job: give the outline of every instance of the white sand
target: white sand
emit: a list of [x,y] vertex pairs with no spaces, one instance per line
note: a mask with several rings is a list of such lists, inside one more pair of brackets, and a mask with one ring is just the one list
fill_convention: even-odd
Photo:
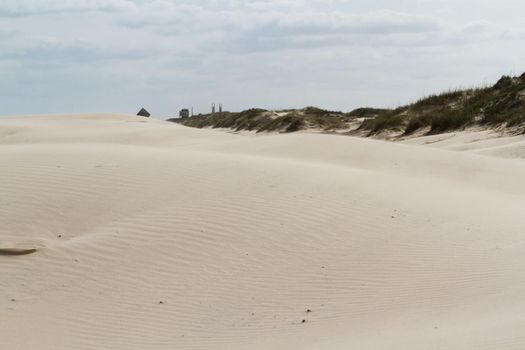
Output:
[[186,128],[176,124],[128,116],[86,115],[10,118],[0,118],[0,249],[40,249],[34,254],[17,256],[0,254],[0,349],[33,349],[357,349],[361,350],[412,349],[525,349],[525,162],[518,159],[505,159],[419,146],[340,136],[309,134],[247,136]]
[[525,159],[525,135],[516,135],[512,136],[496,130],[486,130],[473,128],[463,131],[459,131],[429,136],[425,136],[413,138],[409,138],[403,141],[404,143],[426,145],[438,148],[453,150],[500,157],[505,158],[516,158]]

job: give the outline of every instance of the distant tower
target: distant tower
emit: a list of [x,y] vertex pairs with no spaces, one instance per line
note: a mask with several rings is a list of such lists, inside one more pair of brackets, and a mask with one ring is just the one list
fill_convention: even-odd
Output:
[[222,113],[222,104],[219,104],[219,113]]
[[212,103],[212,114],[215,114],[216,107],[215,103]]
[[193,117],[194,116],[193,107],[191,107],[191,116]]

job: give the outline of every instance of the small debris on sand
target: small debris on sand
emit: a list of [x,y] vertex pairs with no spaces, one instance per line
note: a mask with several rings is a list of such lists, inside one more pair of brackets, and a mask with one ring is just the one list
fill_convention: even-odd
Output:
[[0,256],[4,255],[5,256],[13,256],[26,255],[34,253],[38,250],[34,248],[27,249],[9,248],[0,248]]

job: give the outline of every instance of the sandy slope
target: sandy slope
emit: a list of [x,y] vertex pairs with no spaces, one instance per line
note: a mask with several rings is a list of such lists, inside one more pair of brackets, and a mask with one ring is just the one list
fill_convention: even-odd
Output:
[[504,131],[471,128],[466,130],[447,133],[429,136],[416,137],[414,138],[410,137],[403,141],[405,143],[423,145],[428,145],[433,147],[458,151],[494,156],[504,158],[514,158],[525,159],[525,135],[509,135],[504,133]]
[[0,118],[0,249],[39,248],[36,253],[22,256],[0,255],[0,341],[2,349],[371,349],[525,349],[525,162],[360,138],[311,134],[239,136],[129,116],[87,115],[10,118]]

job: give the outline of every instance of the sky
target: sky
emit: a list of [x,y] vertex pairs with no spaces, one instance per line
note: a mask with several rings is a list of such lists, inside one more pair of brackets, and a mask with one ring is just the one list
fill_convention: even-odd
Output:
[[178,116],[179,109],[194,107],[195,113],[209,113],[211,103],[223,104],[225,110],[237,111],[253,107],[276,109],[316,106],[332,110],[348,111],[360,106],[395,107],[412,102],[423,96],[452,89],[491,85],[502,75],[521,75],[525,70],[525,0],[207,0],[0,0],[0,115],[101,112],[136,113],[142,106],[159,118]]

